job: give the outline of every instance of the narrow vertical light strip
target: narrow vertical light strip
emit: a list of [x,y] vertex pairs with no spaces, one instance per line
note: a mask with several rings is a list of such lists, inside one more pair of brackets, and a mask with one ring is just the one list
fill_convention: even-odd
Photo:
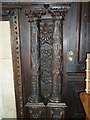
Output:
[[[2,13],[2,2],[0,0],[0,13]],[[2,14],[0,14],[0,22],[2,19]]]
[[[3,115],[3,106],[2,93],[2,22],[0,20],[0,120],[2,119]],[[1,19],[1,15],[0,17]]]
[[87,53],[86,66],[86,93],[89,94],[90,94],[90,53]]

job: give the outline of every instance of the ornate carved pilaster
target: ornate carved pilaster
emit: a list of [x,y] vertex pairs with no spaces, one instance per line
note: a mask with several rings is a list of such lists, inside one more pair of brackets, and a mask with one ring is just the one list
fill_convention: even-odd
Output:
[[61,98],[62,92],[61,94],[62,88],[63,72],[63,19],[65,15],[65,14],[67,11],[67,7],[63,7],[59,8],[57,7],[53,7],[55,8],[50,8],[50,11],[52,15],[54,24],[53,40],[53,61],[52,66],[53,80],[52,93],[50,99],[51,102],[61,102],[62,100],[62,96]]
[[31,96],[30,96],[26,105],[26,106],[29,110],[29,117],[32,118],[43,118],[43,116],[42,115],[45,110],[45,106],[42,102],[41,104],[40,91],[40,76],[39,72],[40,68],[40,52],[39,48],[40,44],[39,46],[40,38],[39,40],[40,36],[40,20],[42,13],[44,16],[45,12],[44,9],[41,9],[37,8],[39,9],[33,8],[35,9],[30,9],[29,11],[25,10],[25,14],[28,16],[30,24],[30,28],[31,42],[30,41],[31,45],[30,49],[31,57]]
[[39,48],[38,41],[39,43],[38,38],[39,30],[37,24],[38,26],[37,22],[37,18],[34,17],[33,21],[30,22],[31,32],[31,72],[32,84],[31,85],[32,89],[31,93],[31,97],[30,100],[29,98],[30,102],[36,102],[34,103],[39,102]]
[[39,38],[40,32],[39,34],[40,30],[39,31],[40,27],[39,29],[40,24],[39,26],[41,15],[44,15],[45,13],[45,12],[44,8],[33,8],[35,9],[24,10],[25,15],[27,15],[29,19],[30,24],[31,40],[31,97],[29,98],[29,102],[33,103],[37,103],[40,102],[40,98],[39,93],[40,89],[39,91],[39,79],[40,81],[39,74],[39,65],[40,67],[39,58]]
[[54,26],[53,41],[53,61],[52,68],[53,72],[52,70],[53,76],[53,82],[52,95],[50,100],[53,101],[57,102],[61,100],[61,88],[62,76],[62,72],[63,62],[62,64],[63,56],[62,52],[63,50],[63,45],[62,38],[63,40],[62,35],[62,23],[60,19],[60,16],[55,16],[56,20],[54,22]]

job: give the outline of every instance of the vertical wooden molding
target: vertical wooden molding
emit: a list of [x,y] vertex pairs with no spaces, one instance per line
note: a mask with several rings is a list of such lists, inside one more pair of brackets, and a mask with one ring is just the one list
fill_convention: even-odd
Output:
[[77,61],[79,64],[80,60],[80,46],[81,32],[81,22],[82,8],[82,3],[77,3]]
[[22,118],[24,117],[24,115],[23,111],[24,113],[23,108],[24,108],[23,103],[23,93],[22,82],[21,67],[21,56],[20,47],[20,43],[19,28],[19,19],[18,10],[16,10],[14,16],[13,20],[14,28],[14,37],[15,45],[14,45],[15,47],[15,51],[13,52],[16,52],[16,56],[14,56],[12,57],[16,57],[16,61],[13,61],[17,63],[13,65],[17,66],[16,67],[16,70],[17,74],[16,72],[17,76],[16,74],[17,77],[16,82],[17,80],[18,90],[18,97],[19,105],[18,103],[19,114],[18,112],[19,116],[16,116]]

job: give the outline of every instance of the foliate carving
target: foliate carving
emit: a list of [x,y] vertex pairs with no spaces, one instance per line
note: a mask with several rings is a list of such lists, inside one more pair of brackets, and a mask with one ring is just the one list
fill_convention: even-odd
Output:
[[52,39],[53,27],[53,23],[49,22],[45,21],[47,22],[41,22],[40,27],[40,50],[41,64],[41,81],[43,81],[43,82],[48,84],[48,83],[52,81]]
[[22,87],[22,83],[21,70],[21,60],[20,55],[21,57],[20,52],[20,45],[19,34],[18,21],[18,15],[16,13],[18,12],[15,12],[14,19],[14,33],[15,39],[16,45],[15,43],[16,49],[16,58],[17,62],[16,60],[17,66],[16,65],[17,69],[17,75],[18,81],[17,79],[18,83],[18,87],[19,97],[19,103],[20,101],[19,106],[20,114],[20,118],[23,118],[23,114],[24,116],[23,111],[23,98]]

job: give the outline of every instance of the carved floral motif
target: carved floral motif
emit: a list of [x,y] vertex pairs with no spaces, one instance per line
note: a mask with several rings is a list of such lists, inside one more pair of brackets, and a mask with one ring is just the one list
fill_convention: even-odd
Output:
[[52,39],[53,27],[53,23],[52,22],[44,21],[46,22],[41,22],[40,27],[40,52],[41,56],[40,54],[41,60],[41,81],[42,81],[46,84],[52,82]]

